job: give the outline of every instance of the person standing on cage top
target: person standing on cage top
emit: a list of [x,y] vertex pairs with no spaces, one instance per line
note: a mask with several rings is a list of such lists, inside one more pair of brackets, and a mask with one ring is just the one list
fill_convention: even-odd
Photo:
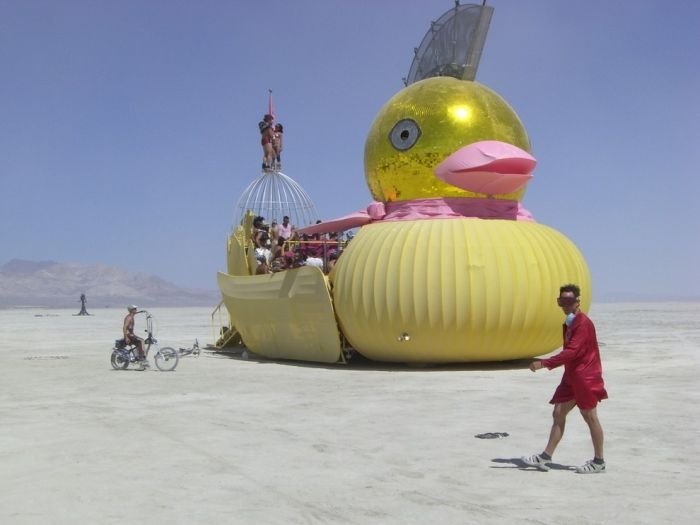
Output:
[[275,156],[275,164],[277,170],[281,169],[281,154],[283,147],[283,126],[281,123],[277,123],[274,127],[273,135],[272,140],[272,144]]
[[274,134],[273,121],[273,116],[267,113],[258,124],[261,135],[261,143],[263,150],[263,158],[262,167],[265,171],[271,169],[274,161],[275,155],[272,143]]

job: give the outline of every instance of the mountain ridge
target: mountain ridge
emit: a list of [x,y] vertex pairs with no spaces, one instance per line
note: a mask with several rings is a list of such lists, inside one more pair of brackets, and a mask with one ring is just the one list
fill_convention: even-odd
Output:
[[51,261],[32,261],[20,259],[13,259],[0,267],[0,306],[5,307],[34,306],[47,307],[69,307],[78,304],[81,293],[86,295],[89,307],[121,306],[133,303],[145,306],[214,306],[221,300],[218,291],[194,289],[181,287],[154,275],[131,272],[125,269],[100,263],[89,265]]

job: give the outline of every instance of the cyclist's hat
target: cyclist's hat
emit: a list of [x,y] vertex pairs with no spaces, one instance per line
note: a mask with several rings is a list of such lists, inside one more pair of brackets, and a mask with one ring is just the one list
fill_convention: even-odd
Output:
[[127,308],[128,311],[137,310],[138,310],[138,307],[135,305],[129,305]]

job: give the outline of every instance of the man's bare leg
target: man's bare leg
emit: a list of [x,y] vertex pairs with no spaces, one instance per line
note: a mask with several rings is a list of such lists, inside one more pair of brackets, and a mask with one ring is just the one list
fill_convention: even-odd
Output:
[[562,438],[564,433],[567,415],[576,405],[575,399],[564,403],[556,404],[553,410],[553,421],[548,442],[544,452],[552,457],[557,446]]
[[582,416],[589,428],[594,450],[594,457],[600,459],[604,459],[604,435],[602,427],[598,418],[596,407],[588,410],[580,410]]

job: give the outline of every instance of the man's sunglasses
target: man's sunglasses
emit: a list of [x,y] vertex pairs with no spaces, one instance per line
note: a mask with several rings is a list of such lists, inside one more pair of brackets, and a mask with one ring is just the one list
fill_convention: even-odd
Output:
[[571,306],[577,302],[579,298],[571,297],[559,297],[558,296],[557,301],[558,306],[562,307],[566,307]]

